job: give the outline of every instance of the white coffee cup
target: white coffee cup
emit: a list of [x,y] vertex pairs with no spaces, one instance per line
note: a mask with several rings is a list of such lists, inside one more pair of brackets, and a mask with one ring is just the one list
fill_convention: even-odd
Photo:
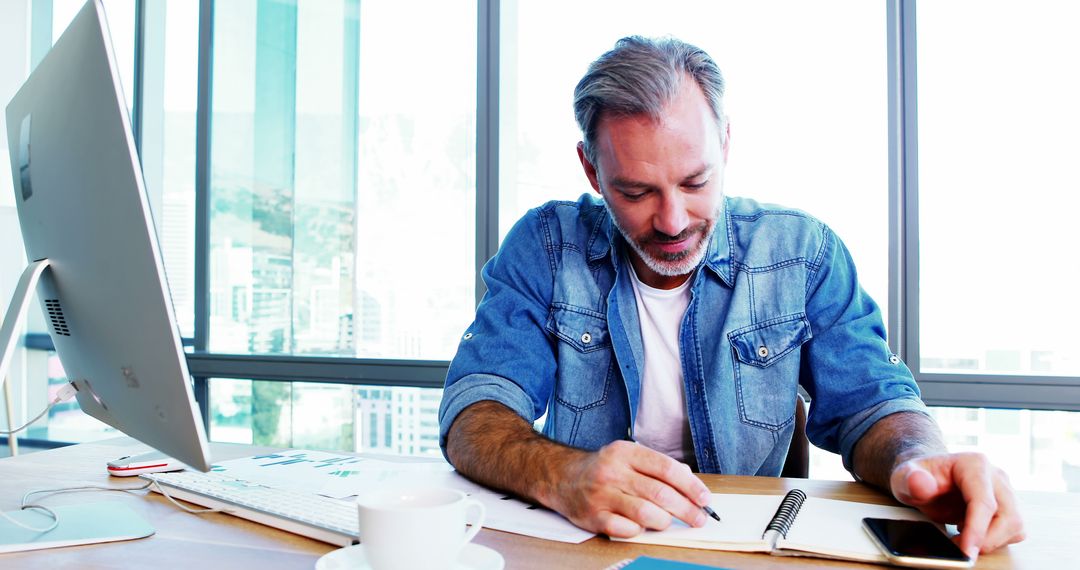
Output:
[[[357,499],[359,522],[359,534],[365,557],[372,569],[378,570],[419,569],[449,569],[454,567],[461,549],[475,537],[484,521],[485,509],[481,503],[456,490],[436,487],[392,487],[361,494]],[[475,520],[467,521],[467,514],[470,509],[476,510]],[[466,522],[472,526],[466,532]]]

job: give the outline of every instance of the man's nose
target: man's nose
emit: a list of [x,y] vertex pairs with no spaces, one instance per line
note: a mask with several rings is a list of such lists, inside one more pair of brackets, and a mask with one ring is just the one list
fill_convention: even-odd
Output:
[[685,230],[689,224],[689,217],[684,199],[678,191],[671,194],[663,196],[658,211],[654,214],[653,224],[654,230],[670,236],[676,236]]

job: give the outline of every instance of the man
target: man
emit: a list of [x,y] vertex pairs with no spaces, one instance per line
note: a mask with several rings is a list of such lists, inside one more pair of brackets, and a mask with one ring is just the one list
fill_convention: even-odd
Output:
[[[450,367],[440,414],[443,451],[460,472],[483,484],[515,493],[558,511],[583,528],[620,537],[669,526],[673,516],[699,527],[710,492],[691,471],[778,476],[792,433],[797,386],[802,385],[812,399],[806,432],[814,444],[840,454],[851,473],[939,520],[961,524],[960,547],[973,556],[1023,539],[1022,525],[1007,477],[979,454],[948,454],[908,369],[887,347],[879,309],[859,286],[849,253],[829,228],[805,214],[722,195],[729,134],[722,106],[723,78],[707,53],[677,40],[630,37],[594,62],[575,90],[575,115],[584,135],[577,151],[587,178],[603,202],[587,195],[575,202],[553,202],[531,211],[516,225],[482,273],[488,289]],[[542,436],[531,425],[546,413]]]

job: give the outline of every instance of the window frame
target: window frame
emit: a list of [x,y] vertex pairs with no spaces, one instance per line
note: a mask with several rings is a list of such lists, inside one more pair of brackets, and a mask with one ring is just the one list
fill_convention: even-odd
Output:
[[919,221],[916,0],[888,0],[889,144],[889,230],[890,236],[889,315],[894,315],[887,324],[890,348],[908,363],[928,405],[936,406],[1035,409],[1042,410],[1080,411],[1080,377],[1069,376],[1012,375],[946,373],[926,373],[921,371],[919,332],[920,328]]

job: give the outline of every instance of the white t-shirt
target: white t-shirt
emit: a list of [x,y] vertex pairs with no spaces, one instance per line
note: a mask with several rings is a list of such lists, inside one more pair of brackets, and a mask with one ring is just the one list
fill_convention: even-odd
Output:
[[679,329],[690,300],[690,279],[675,289],[667,290],[653,288],[641,282],[631,264],[631,272],[640,322],[645,361],[641,382],[639,405],[633,428],[633,435],[637,442],[692,466],[696,465],[686,406],[683,371],[680,358]]

